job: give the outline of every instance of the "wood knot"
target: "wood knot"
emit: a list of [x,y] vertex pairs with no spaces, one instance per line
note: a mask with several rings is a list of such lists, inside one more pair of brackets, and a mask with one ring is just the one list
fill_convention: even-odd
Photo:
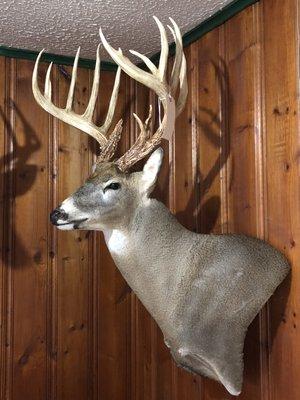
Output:
[[34,254],[33,258],[34,262],[39,265],[40,264],[42,259],[42,255],[40,250],[39,250]]
[[27,353],[23,354],[20,358],[18,362],[20,365],[24,365],[28,362],[29,356],[29,354],[25,354]]

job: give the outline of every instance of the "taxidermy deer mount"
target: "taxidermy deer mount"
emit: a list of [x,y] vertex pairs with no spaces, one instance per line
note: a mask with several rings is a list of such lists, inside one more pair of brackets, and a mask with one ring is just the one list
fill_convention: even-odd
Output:
[[[243,346],[247,328],[256,315],[288,273],[290,268],[288,262],[280,252],[261,240],[240,235],[230,235],[196,234],[184,228],[161,202],[149,197],[155,185],[163,157],[162,148],[156,149],[150,156],[141,172],[127,172],[131,166],[152,152],[164,137],[170,137],[174,130],[175,120],[184,107],[187,96],[186,62],[183,50],[181,33],[175,22],[171,19],[172,27],[168,26],[174,38],[176,50],[170,81],[166,78],[168,54],[168,43],[165,29],[158,19],[154,17],[159,29],[161,38],[161,53],[158,68],[143,54],[131,51],[145,63],[150,72],[146,72],[132,63],[129,59],[109,45],[100,28],[100,35],[103,45],[118,67],[108,111],[103,126],[97,127],[92,120],[99,86],[100,60],[98,47],[93,84],[88,105],[84,114],[78,115],[72,109],[79,51],[75,58],[66,108],[61,110],[51,102],[51,63],[46,74],[44,94],[38,88],[38,68],[42,53],[38,57],[33,71],[32,86],[35,99],[48,113],[94,137],[100,145],[101,152],[87,181],[50,214],[51,222],[60,229],[86,229],[103,231],[106,243],[117,266],[128,283],[156,321],[164,334],[165,341],[178,365],[192,372],[204,375],[220,382],[233,396],[241,393],[243,368]],[[132,78],[145,85],[156,93],[165,113],[155,133],[151,132],[152,111],[150,106],[148,118],[143,123],[138,116],[134,115],[140,130],[140,135],[132,147],[117,160],[112,159],[121,135],[122,120],[116,124],[111,134],[107,134],[112,122],[117,100],[121,69]]]

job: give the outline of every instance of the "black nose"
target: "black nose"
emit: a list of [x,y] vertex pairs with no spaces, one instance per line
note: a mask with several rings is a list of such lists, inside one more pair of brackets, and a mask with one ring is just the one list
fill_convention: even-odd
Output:
[[51,212],[50,215],[50,220],[52,224],[57,225],[57,221],[60,220],[67,220],[68,218],[68,214],[63,210],[59,208],[57,208]]

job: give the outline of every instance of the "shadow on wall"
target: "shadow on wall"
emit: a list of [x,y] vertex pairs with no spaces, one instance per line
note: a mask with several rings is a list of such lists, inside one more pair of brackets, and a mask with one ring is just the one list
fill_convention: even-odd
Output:
[[[193,214],[195,221],[199,221],[199,233],[210,233],[213,229],[220,213],[221,201],[219,196],[213,195],[203,202],[204,197],[211,187],[214,181],[227,161],[230,154],[230,135],[228,135],[226,125],[221,122],[221,117],[225,117],[223,108],[221,113],[217,112],[205,107],[199,107],[196,122],[198,132],[201,132],[212,145],[219,151],[219,155],[206,175],[205,176],[197,165],[197,178],[194,183],[194,187],[188,203],[186,207],[187,210],[193,210]],[[230,101],[230,96],[228,80],[228,72],[225,62],[220,57],[218,65],[211,61],[215,72],[216,80],[219,86],[220,99],[220,103],[222,107]],[[185,220],[186,210],[175,214],[180,222]]]
[[[11,265],[14,267],[21,267],[27,264],[31,260],[22,243],[22,240],[16,232],[13,223],[12,228],[12,249],[10,249],[10,239],[7,233],[10,232],[9,227],[11,223],[13,203],[15,198],[23,195],[31,189],[36,179],[38,166],[30,163],[28,161],[32,154],[40,148],[41,144],[32,126],[28,123],[20,110],[13,101],[10,101],[9,108],[13,109],[18,119],[23,126],[24,137],[18,139],[8,118],[3,109],[0,106],[0,117],[3,119],[7,136],[6,142],[11,142],[10,146],[11,150],[0,159],[0,169],[1,179],[4,184],[4,222],[3,226],[4,230],[4,244],[2,254],[2,260],[5,265]],[[22,260],[22,264],[16,264],[17,260]],[[16,185],[16,177],[20,181]],[[14,254],[18,254],[18,257],[14,257]]]

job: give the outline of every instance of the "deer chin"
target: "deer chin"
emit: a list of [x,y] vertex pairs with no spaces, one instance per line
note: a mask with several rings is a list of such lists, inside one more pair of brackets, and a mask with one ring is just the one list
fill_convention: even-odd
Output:
[[61,230],[69,230],[84,229],[84,226],[82,226],[83,223],[89,219],[87,218],[80,218],[82,219],[73,220],[69,222],[59,223],[56,224],[56,227]]

